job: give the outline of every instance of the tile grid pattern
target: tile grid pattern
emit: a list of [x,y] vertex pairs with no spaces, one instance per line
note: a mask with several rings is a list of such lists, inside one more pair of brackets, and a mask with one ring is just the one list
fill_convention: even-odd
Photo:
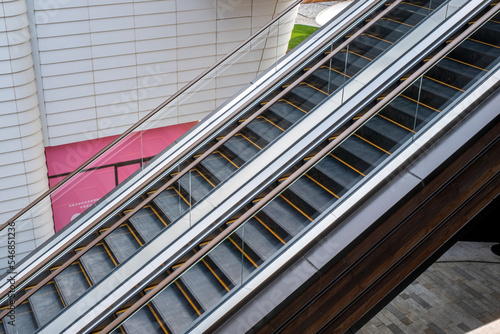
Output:
[[[500,318],[500,257],[494,258],[494,255],[488,255],[482,258],[471,258],[459,259],[455,257],[450,259],[442,258],[432,265],[381,311],[358,331],[359,334],[391,333],[424,333],[428,334],[437,333],[464,333],[483,326]],[[483,250],[488,250],[490,245],[486,244]]]

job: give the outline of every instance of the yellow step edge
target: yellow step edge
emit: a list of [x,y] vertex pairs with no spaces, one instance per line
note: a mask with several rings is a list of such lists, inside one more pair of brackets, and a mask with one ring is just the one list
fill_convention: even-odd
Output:
[[336,198],[339,199],[339,196],[318,181],[307,174],[304,175],[308,178],[323,189],[329,193]]
[[500,46],[498,46],[482,41],[470,38],[468,38],[469,40],[483,44],[494,48],[498,48],[496,49],[500,48]]
[[176,264],[171,267],[172,269],[176,269],[183,265],[185,263],[183,262],[181,263]]
[[251,262],[254,267],[258,268],[258,265],[249,257],[247,253],[243,251],[239,245],[230,237],[228,238],[230,241],[249,261],[250,262]]
[[396,20],[387,18],[381,18],[381,20],[385,20],[394,22],[400,24],[413,28],[413,25],[408,24],[406,23],[400,22]]
[[377,145],[375,145],[375,144],[360,136],[356,133],[354,133],[354,137],[355,136],[359,138],[373,146],[380,150],[389,155],[391,155],[391,153],[382,148]]
[[440,110],[434,108],[423,103],[418,101],[403,94],[399,95],[409,100],[421,105],[432,110],[440,113]]
[[480,70],[486,72],[488,72],[488,70],[481,68],[477,66],[473,65],[467,63],[450,57],[446,56],[445,58],[449,59],[456,62],[469,66]]
[[226,224],[227,225],[229,225],[235,222],[237,219],[232,219],[234,220],[227,221]]
[[[79,247],[74,249],[75,252],[79,251],[85,248],[87,246],[82,246],[84,247]],[[94,244],[94,248],[96,246],[103,245],[103,242],[100,242],[95,245]]]
[[406,4],[417,7],[430,10],[433,11],[435,11],[429,7],[426,7],[418,5],[408,2],[403,1],[403,2],[400,3],[402,4]]
[[224,288],[229,292],[231,290],[228,287],[211,267],[206,261],[205,258],[202,258],[202,261],[212,274],[213,275],[214,275]]
[[295,104],[284,99],[281,99],[277,102],[284,102],[292,106],[305,113],[306,115],[308,112],[297,106]]
[[254,218],[258,221],[275,237],[283,244],[286,244],[286,242],[273,231],[266,223],[262,221],[259,217],[255,216]]
[[314,220],[310,217],[295,205],[285,197],[282,194],[278,196],[280,197],[284,200],[296,210],[308,219],[308,220],[312,221]]
[[454,86],[441,81],[436,79],[429,76],[424,75],[424,77],[428,79],[439,83],[446,86],[462,92],[464,92],[465,91],[461,89]]
[[393,42],[388,41],[384,39],[371,34],[366,33],[362,33],[364,34],[360,34],[362,35],[371,37],[381,41],[383,41],[390,44],[393,44]]
[[343,164],[347,166],[358,173],[364,177],[365,175],[366,177],[366,175],[354,167],[344,161],[331,153],[329,153],[329,155],[336,159]]
[[180,285],[178,281],[176,279],[175,283],[176,285],[184,296],[188,301],[193,308],[197,313],[199,315],[201,315],[201,313],[188,296],[184,290]]
[[403,125],[379,113],[376,115],[378,116],[385,119],[390,122],[410,132],[414,133],[416,132]]
[[208,240],[210,241],[205,241],[199,244],[200,247],[202,247],[210,243],[212,240]]

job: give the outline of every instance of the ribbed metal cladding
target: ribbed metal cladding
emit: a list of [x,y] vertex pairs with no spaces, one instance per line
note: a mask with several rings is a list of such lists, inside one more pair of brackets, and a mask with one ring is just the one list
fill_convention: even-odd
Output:
[[[41,122],[32,56],[32,50],[30,42],[30,33],[25,0],[1,1],[0,6],[0,220],[5,221],[48,189],[48,184]],[[47,201],[40,203],[37,210],[33,210],[15,224],[15,261],[18,262],[32,250],[53,234],[52,214],[50,204]],[[1,243],[0,252],[0,271],[7,267],[7,231],[3,231],[0,236]]]
[[[121,134],[183,86],[286,8],[293,0],[148,0],[142,1],[124,0],[120,1],[104,0],[33,0],[33,22],[36,29],[41,83],[43,91],[43,101],[47,119],[44,134],[48,145],[53,146]],[[213,110],[276,60],[276,55],[284,55],[287,49],[288,39],[283,37],[276,46],[276,37],[271,34],[268,43],[252,57],[252,61],[227,69],[216,81],[200,89],[197,99],[191,99],[170,112],[159,116],[156,127],[199,120]],[[294,23],[291,19],[280,26],[279,35],[290,34]]]

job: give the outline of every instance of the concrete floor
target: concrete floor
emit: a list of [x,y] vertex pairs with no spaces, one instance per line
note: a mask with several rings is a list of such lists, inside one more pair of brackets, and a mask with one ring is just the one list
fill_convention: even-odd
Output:
[[[454,246],[422,274],[388,305],[357,332],[361,334],[386,333],[464,333],[491,323],[500,318],[500,257],[490,252],[491,243],[459,242]],[[489,329],[483,329],[476,333],[490,333]],[[496,327],[492,333],[500,333],[500,327]]]
[[300,5],[295,23],[298,24],[302,24],[307,25],[314,26],[318,27],[319,26],[315,21],[316,16],[322,11],[336,4],[345,1],[343,0],[339,1],[329,1],[305,4]]

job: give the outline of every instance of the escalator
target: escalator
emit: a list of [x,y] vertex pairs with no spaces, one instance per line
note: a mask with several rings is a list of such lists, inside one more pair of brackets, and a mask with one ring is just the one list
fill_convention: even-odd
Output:
[[[177,171],[164,175],[160,180],[143,191],[142,197],[135,200],[91,234],[63,255],[25,289],[24,294],[51,273],[60,270],[61,266],[71,258],[76,258],[41,289],[27,298],[22,307],[28,310],[17,319],[33,330],[42,327],[110,273],[187,212],[210,192],[261,151],[353,76],[360,71],[425,18],[444,1],[416,1],[412,3],[402,3],[349,44],[349,50],[342,50],[329,60],[325,60],[333,49],[346,40],[367,22],[384,10],[386,6],[381,6],[362,22],[352,28],[344,37],[325,47],[323,52],[302,66],[304,71],[298,71],[251,108],[228,125],[211,141],[182,163],[178,170],[193,163],[198,157],[217,144],[280,93],[279,100],[227,140],[186,174],[176,179]],[[118,221],[118,226],[93,246],[86,249],[90,242],[103,235]],[[131,214],[139,203],[152,195],[156,196],[150,203]],[[287,87],[304,73],[309,75],[292,89],[286,92]],[[326,63],[314,71],[308,71],[319,62]],[[266,258],[261,256],[256,262],[263,262]],[[23,293],[18,292],[18,296],[22,297]],[[131,216],[124,219],[130,212]]]
[[[159,333],[181,333],[202,314],[213,308],[230,291],[241,284],[264,262],[275,255],[280,249],[370,173],[384,162],[402,146],[410,137],[415,136],[451,104],[458,99],[476,82],[497,65],[500,58],[500,44],[498,32],[500,28],[500,15],[497,14],[476,32],[465,40],[367,122],[279,195],[205,256],[130,318],[122,324],[121,329],[127,333],[138,333],[147,324],[149,330]],[[156,278],[153,283],[122,306],[120,310],[93,329],[101,330],[152,289],[162,280],[184,263],[184,259]],[[229,226],[254,204],[259,201],[327,144],[318,147],[300,164],[290,169],[276,184],[259,195],[236,216],[221,227],[220,231]],[[193,249],[193,255],[212,240],[212,236]],[[176,308],[169,304],[173,297],[176,301]],[[353,121],[363,116],[363,110]],[[412,74],[406,73],[402,81]],[[336,139],[336,135],[332,134],[330,140]]]
[[[24,298],[16,308],[16,327],[8,325],[8,317],[3,317],[2,330],[7,333],[43,331],[52,320],[147,245],[185,216],[211,192],[251,160],[331,95],[339,91],[351,78],[359,73],[447,1],[403,1],[378,20],[372,20],[390,4],[383,4],[345,35],[324,47],[318,55],[304,64],[283,82],[226,126],[215,136],[173,170],[168,171],[158,181],[144,189],[141,196],[132,201],[67,250],[61,251],[58,259],[37,274],[17,297]],[[371,173],[406,141],[415,135],[464,93],[477,80],[497,64],[500,57],[498,35],[500,18],[495,17],[460,45],[368,122],[261,210],[173,283],[121,326],[125,333],[141,333],[148,331],[162,333],[180,333],[187,329],[236,287],[240,286],[265,262]],[[101,330],[155,288],[157,284],[174,272],[275,188],[337,137],[349,124],[345,124],[281,176],[269,187],[240,209],[237,214],[220,226],[172,265],[165,268],[136,295],[126,301],[110,316],[93,327],[92,331]],[[333,52],[367,23],[371,25],[337,52]],[[352,118],[351,123],[364,116],[366,108]],[[404,82],[411,72],[400,77]]]

